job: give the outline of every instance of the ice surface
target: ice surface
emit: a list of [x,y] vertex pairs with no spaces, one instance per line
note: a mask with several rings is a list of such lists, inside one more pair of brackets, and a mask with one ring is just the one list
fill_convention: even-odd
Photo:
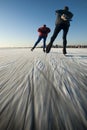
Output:
[[28,49],[0,49],[0,130],[87,130],[87,49],[81,49],[77,48],[79,49],[67,49],[68,54],[65,57],[62,53],[62,49],[52,49],[50,53],[48,54],[44,53],[41,49],[36,49],[32,52]]

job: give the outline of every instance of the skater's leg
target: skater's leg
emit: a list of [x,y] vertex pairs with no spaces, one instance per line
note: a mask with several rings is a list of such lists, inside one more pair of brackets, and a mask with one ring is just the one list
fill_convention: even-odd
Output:
[[38,39],[32,48],[31,51],[35,50],[34,49],[41,40],[43,38],[39,36]]
[[53,44],[53,43],[61,29],[61,26],[56,26],[54,30],[54,32],[51,38],[49,43],[46,48],[46,53],[49,53]]
[[45,53],[46,43],[46,38],[48,37],[44,37],[43,40],[43,50]]
[[65,27],[63,30],[63,54],[64,54],[68,53],[66,51],[67,39],[67,35],[69,28],[70,27]]

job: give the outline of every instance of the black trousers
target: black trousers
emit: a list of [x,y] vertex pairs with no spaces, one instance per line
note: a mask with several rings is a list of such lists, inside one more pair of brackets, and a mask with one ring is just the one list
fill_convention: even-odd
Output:
[[54,32],[51,38],[50,42],[52,45],[57,36],[60,31],[63,30],[63,48],[66,48],[67,42],[67,35],[69,28],[70,25],[65,23],[61,23],[61,24],[56,25],[54,31]]

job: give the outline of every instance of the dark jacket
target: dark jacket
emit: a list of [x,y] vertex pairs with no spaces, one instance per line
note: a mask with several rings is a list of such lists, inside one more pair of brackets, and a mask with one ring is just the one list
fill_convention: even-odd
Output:
[[64,10],[60,9],[62,10],[57,10],[55,11],[57,16],[56,21],[55,25],[56,23],[56,25],[59,24],[63,23],[68,24],[70,24],[70,22],[72,19],[73,15],[70,11]]

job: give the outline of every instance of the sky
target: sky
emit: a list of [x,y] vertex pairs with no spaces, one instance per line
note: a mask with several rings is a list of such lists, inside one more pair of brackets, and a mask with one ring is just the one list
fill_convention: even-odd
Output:
[[[55,10],[62,9],[65,7],[63,6],[68,6],[70,11],[74,14],[69,31],[67,37],[68,45],[76,45],[78,44],[83,45],[87,45],[87,4],[87,0],[77,0],[79,1],[73,0],[0,0],[0,47],[29,47],[33,46],[36,41],[38,37],[38,34],[37,29],[43,25],[44,24],[46,24],[51,30],[52,31],[48,34],[47,41],[47,45],[50,40],[51,35],[52,36],[55,26],[56,15],[55,14]],[[54,42],[54,45],[62,45],[62,31],[61,31]],[[41,46],[43,41],[41,41],[38,46],[40,45]]]

